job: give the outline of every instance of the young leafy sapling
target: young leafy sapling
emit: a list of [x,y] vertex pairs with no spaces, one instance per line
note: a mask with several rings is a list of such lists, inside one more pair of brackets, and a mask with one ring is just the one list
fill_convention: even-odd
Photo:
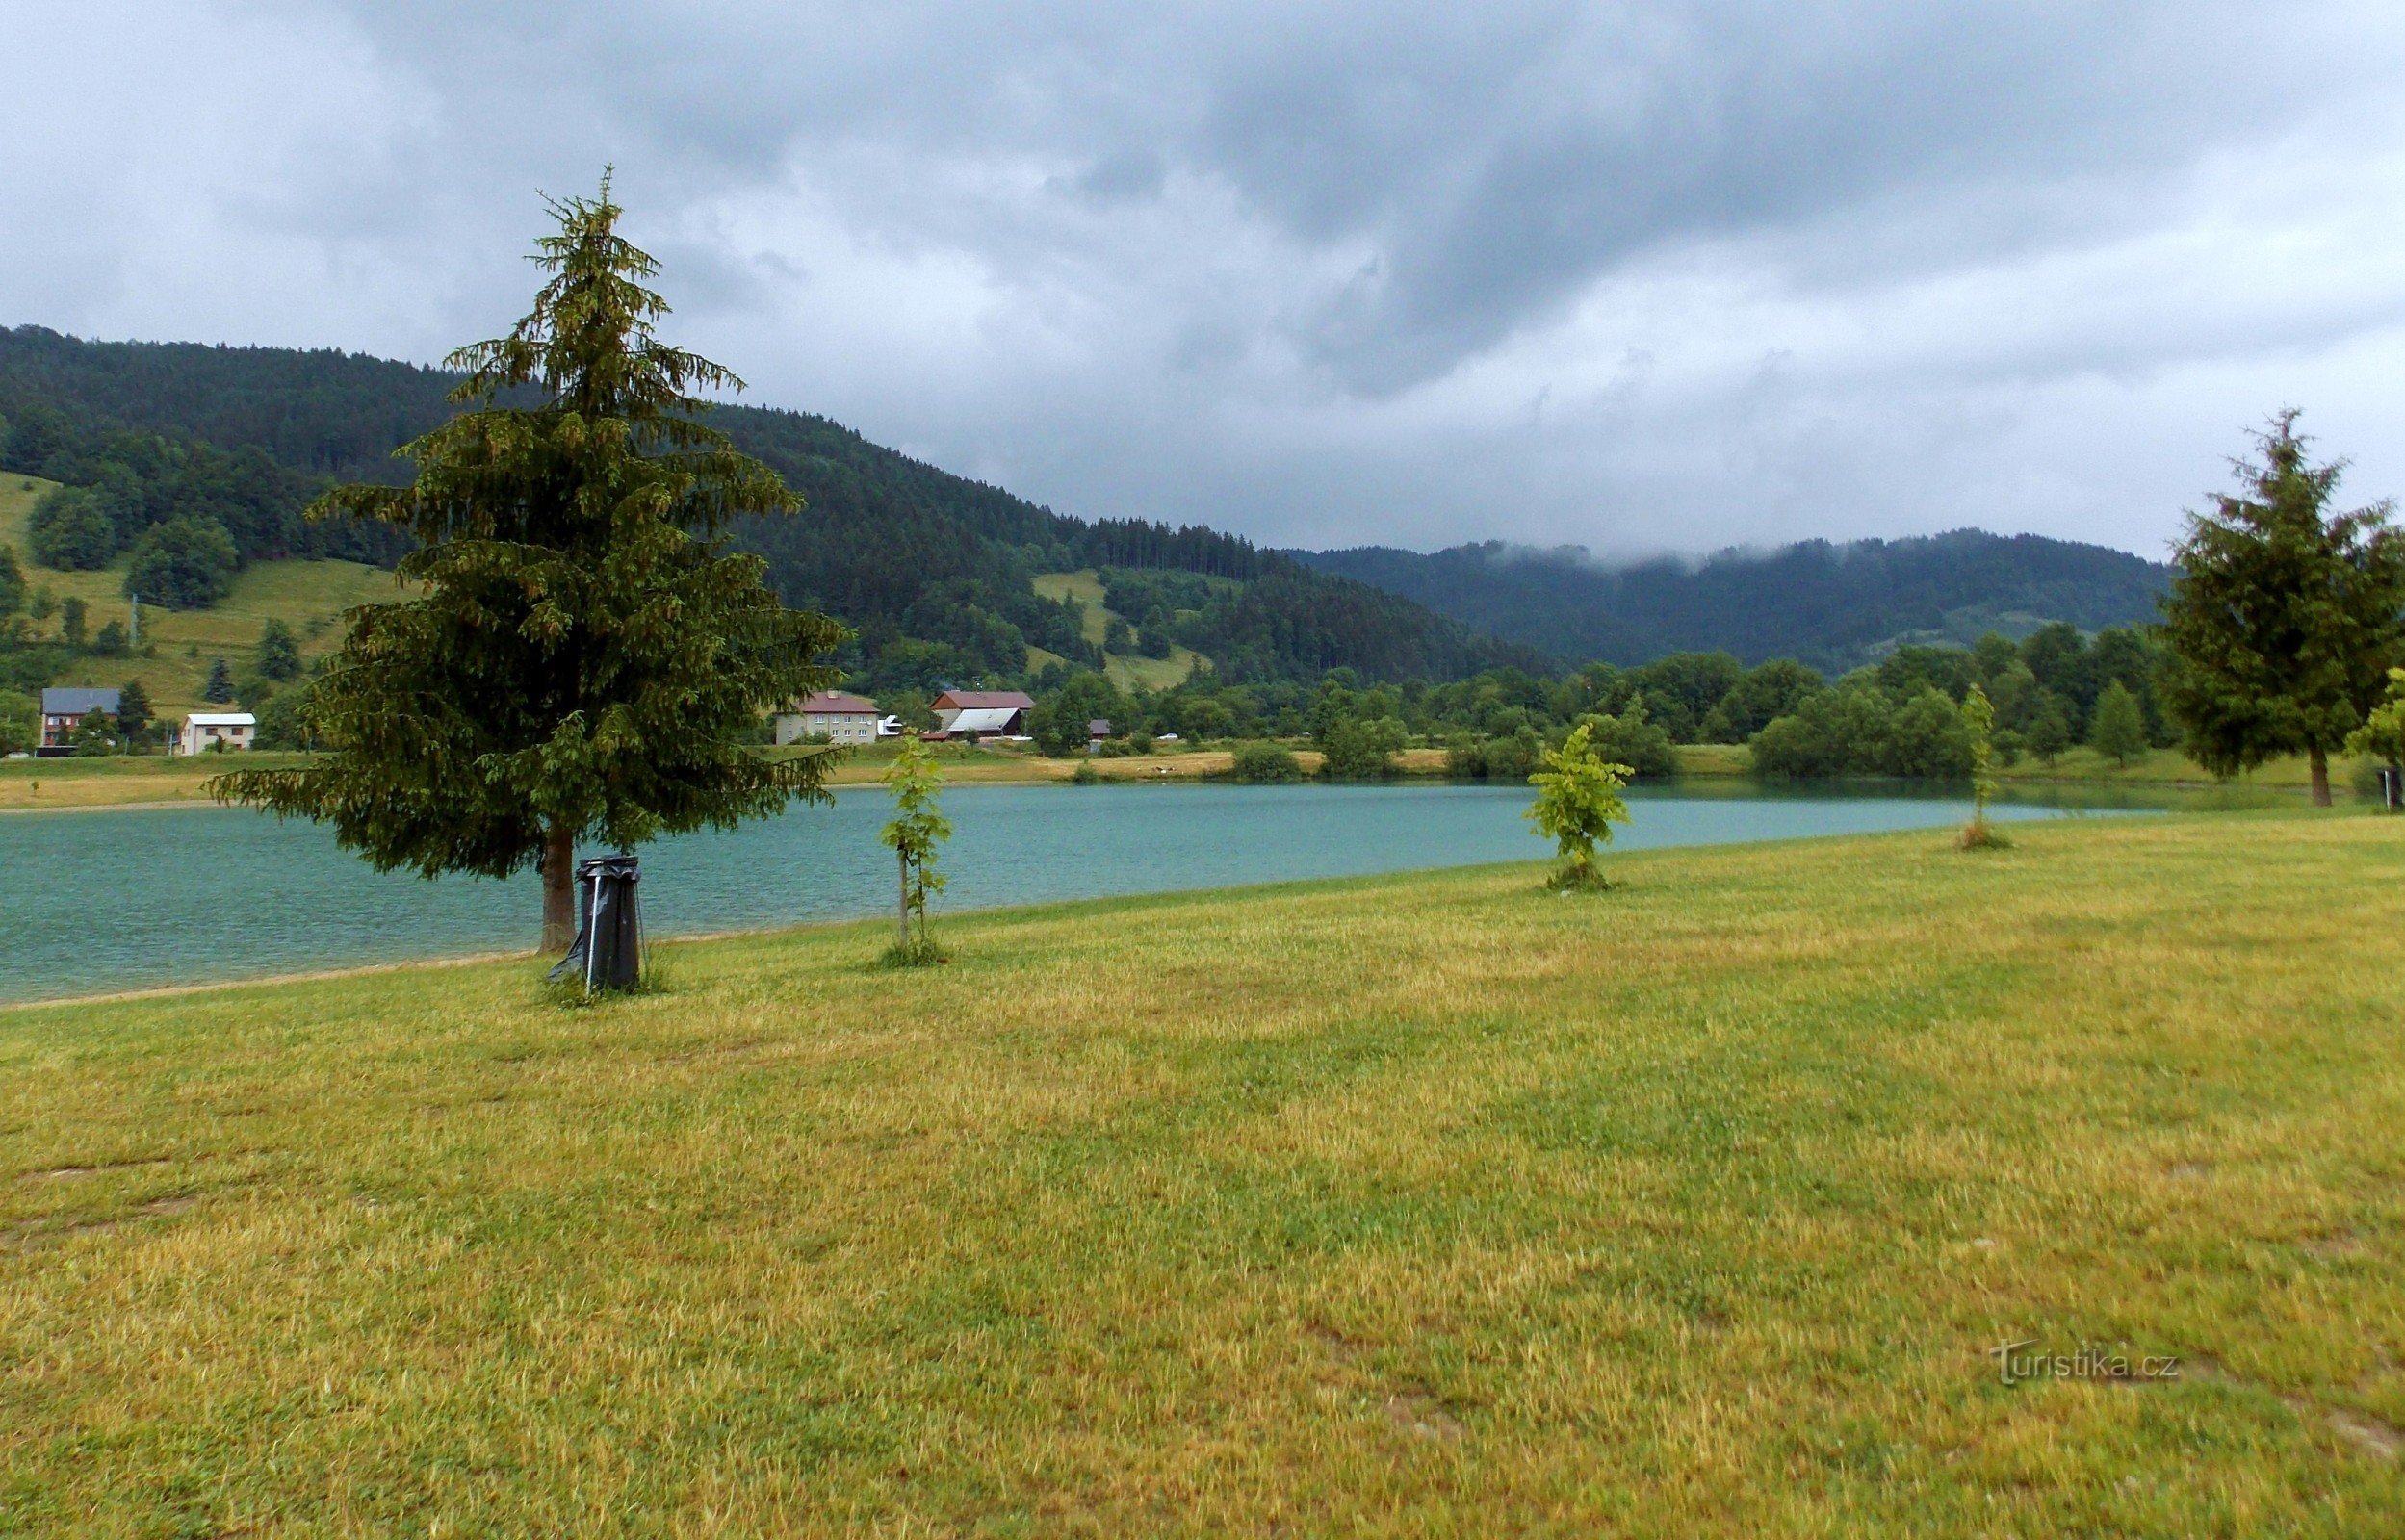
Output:
[[1595,845],[1613,839],[1613,823],[1629,821],[1629,810],[1619,794],[1634,773],[1629,766],[1604,760],[1591,744],[1591,723],[1581,722],[1560,748],[1544,751],[1528,782],[1539,788],[1538,798],[1526,814],[1543,835],[1554,838],[1562,863],[1548,885],[1563,891],[1602,888],[1610,886],[1593,865]]
[[[904,738],[900,751],[882,780],[894,796],[896,816],[882,829],[879,839],[897,854],[898,885],[897,942],[886,956],[893,965],[921,965],[944,961],[928,929],[927,905],[931,895],[942,890],[947,879],[933,864],[937,848],[953,831],[936,803],[943,777],[934,755],[919,738]],[[918,933],[913,937],[911,922],[916,913]]]
[[1959,842],[1962,849],[2000,848],[2009,844],[1988,819],[1988,806],[1999,787],[1994,772],[1994,707],[1981,685],[1972,683],[1960,709],[1971,739],[1974,819],[1961,832]]

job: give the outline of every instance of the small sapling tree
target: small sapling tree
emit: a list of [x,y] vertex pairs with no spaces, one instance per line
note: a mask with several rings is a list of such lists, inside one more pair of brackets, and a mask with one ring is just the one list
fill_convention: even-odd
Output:
[[1613,823],[1628,821],[1629,813],[1620,793],[1634,773],[1629,766],[1604,760],[1591,744],[1591,724],[1582,723],[1558,750],[1546,750],[1540,757],[1540,767],[1527,779],[1539,792],[1526,814],[1543,835],[1555,839],[1562,863],[1549,885],[1564,891],[1609,886],[1594,866],[1594,847],[1613,838]]
[[1976,683],[1970,685],[1960,710],[1970,739],[1974,817],[1962,832],[1959,843],[1963,849],[2000,848],[2008,843],[1988,819],[1988,807],[1999,786],[1995,776],[1994,707],[1982,687]]
[[[881,829],[880,841],[896,853],[898,869],[897,937],[887,959],[896,965],[919,965],[944,961],[928,928],[927,905],[931,895],[942,890],[947,879],[933,864],[937,849],[952,833],[950,822],[941,813],[937,801],[942,777],[934,756],[918,738],[907,738],[882,780],[895,797],[895,817]],[[918,923],[916,937],[910,925],[915,914]]]

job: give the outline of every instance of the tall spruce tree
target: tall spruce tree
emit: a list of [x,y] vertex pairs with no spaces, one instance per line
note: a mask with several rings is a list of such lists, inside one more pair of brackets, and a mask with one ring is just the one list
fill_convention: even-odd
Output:
[[2210,512],[2190,514],[2161,630],[2174,654],[2164,681],[2163,703],[2185,732],[2186,753],[2216,775],[2234,775],[2282,754],[2309,755],[2314,803],[2329,806],[2328,759],[2381,697],[2388,668],[2405,660],[2405,535],[2391,526],[2386,502],[2344,513],[2328,512],[2343,465],[2310,465],[2294,410],[2287,410],[2257,436],[2262,461],[2234,461],[2241,491],[2215,496]]
[[656,339],[653,324],[669,307],[641,282],[658,271],[653,259],[620,237],[607,175],[597,197],[551,201],[559,230],[536,243],[550,279],[510,335],[459,349],[448,362],[468,374],[452,398],[468,410],[399,451],[417,465],[412,486],[338,486],[310,507],[310,517],[377,520],[402,527],[420,543],[398,569],[424,596],[351,611],[343,647],[312,690],[309,717],[333,753],[306,768],[242,772],[213,783],[218,797],[332,823],[338,839],[379,868],[504,876],[532,862],[543,876],[543,946],[564,948],[574,932],[573,863],[580,839],[627,848],[661,834],[734,824],[824,795],[819,758],[768,759],[746,745],[760,712],[834,682],[820,661],[846,634],[834,621],[780,605],[756,556],[725,554],[719,533],[736,515],[794,513],[801,500],[706,424],[699,391],[742,388],[727,370]]

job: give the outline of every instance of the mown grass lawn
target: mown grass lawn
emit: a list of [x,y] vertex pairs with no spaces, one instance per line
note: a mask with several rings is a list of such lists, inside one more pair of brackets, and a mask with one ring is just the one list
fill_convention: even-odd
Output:
[[[2285,814],[2023,824],[2012,851],[1966,857],[1934,834],[1613,858],[1620,891],[1555,899],[1522,866],[979,915],[948,924],[953,965],[907,975],[873,968],[882,928],[849,927],[660,948],[660,993],[566,1009],[520,963],[421,969],[0,1014],[0,1532],[93,1534],[1492,1533],[2393,1535],[2405,1514],[2405,820]],[[2177,1356],[2176,1379],[2002,1382],[1990,1348]]]

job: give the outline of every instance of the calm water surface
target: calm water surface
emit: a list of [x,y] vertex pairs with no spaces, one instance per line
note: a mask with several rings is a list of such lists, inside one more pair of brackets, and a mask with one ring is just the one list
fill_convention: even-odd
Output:
[[[0,816],[0,1000],[48,997],[531,946],[540,893],[530,874],[503,882],[376,874],[316,827],[216,807]],[[1531,793],[1519,786],[959,786],[943,798],[957,832],[941,863],[951,879],[941,911],[1540,858],[1550,853],[1522,816]],[[891,805],[877,788],[844,789],[831,806],[805,807],[730,834],[704,834],[660,842],[643,851],[645,920],[655,936],[770,927],[890,912],[894,880],[891,855],[875,839]],[[1967,819],[1969,803],[1948,796],[1716,793],[1642,788],[1629,795],[1633,815],[1616,849],[1704,844],[1944,826]],[[2015,804],[1994,809],[2001,820],[2062,815],[2056,808]]]

